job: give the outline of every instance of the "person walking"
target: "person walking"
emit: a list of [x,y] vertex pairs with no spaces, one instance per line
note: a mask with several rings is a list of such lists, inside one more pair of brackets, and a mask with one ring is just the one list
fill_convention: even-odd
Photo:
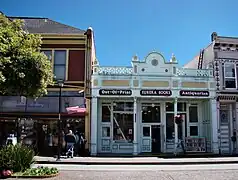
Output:
[[72,130],[69,130],[69,132],[65,137],[67,151],[66,155],[68,156],[66,157],[70,157],[73,158],[74,156],[74,146],[76,142],[76,137],[73,133]]
[[80,149],[80,154],[81,156],[85,156],[85,145],[87,141],[86,140],[83,133],[80,133],[80,137],[79,135],[80,139],[79,138]]

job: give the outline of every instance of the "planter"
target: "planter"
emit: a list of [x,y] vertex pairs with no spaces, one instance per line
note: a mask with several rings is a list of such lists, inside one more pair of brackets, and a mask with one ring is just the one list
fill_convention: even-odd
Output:
[[14,174],[10,177],[14,178],[28,178],[35,179],[46,178],[50,178],[55,177],[59,175],[59,173],[55,173],[57,174],[47,175],[38,175],[40,176],[36,175],[28,175]]

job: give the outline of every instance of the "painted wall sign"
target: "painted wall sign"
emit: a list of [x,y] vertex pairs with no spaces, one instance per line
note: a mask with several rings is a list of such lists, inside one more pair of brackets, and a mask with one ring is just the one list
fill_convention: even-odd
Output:
[[132,95],[132,90],[118,89],[100,89],[99,92],[100,95],[121,95],[128,96]]
[[172,91],[170,90],[161,90],[151,89],[147,89],[145,90],[141,90],[140,93],[141,96],[170,96],[172,95]]
[[208,97],[210,95],[209,92],[210,91],[193,91],[185,90],[181,90],[180,92],[180,96],[191,96],[204,97]]

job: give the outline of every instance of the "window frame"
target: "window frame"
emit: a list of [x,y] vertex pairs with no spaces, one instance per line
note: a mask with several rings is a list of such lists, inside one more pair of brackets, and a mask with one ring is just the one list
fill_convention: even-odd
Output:
[[[156,124],[161,123],[161,118],[162,120],[161,116],[162,114],[161,109],[161,105],[158,103],[151,105],[153,104],[143,103],[141,105],[141,123],[144,124],[154,124],[152,123]],[[147,121],[142,117],[144,117],[143,112],[144,114],[144,110],[143,109],[145,108],[149,108],[151,113],[151,120]],[[157,116],[155,115],[157,114],[155,113],[159,113],[159,115]],[[159,109],[157,109],[158,111],[156,112],[156,107],[157,108]],[[156,118],[154,117],[158,117]],[[154,118],[156,119],[153,119]]]
[[[199,113],[200,109],[198,104],[197,104],[192,104],[188,105],[188,115],[187,128],[186,126],[187,130],[187,137],[199,137],[200,135],[200,123],[199,119],[200,115],[199,116],[200,112]],[[191,122],[190,119],[190,107],[196,107],[197,111],[197,122]],[[197,136],[193,135],[191,135],[191,131],[190,133],[191,128],[189,128],[194,126],[195,127],[196,125],[197,129]]]
[[[232,63],[225,63],[224,66],[224,85],[225,89],[236,89],[237,87],[237,75],[236,68],[236,64]],[[234,68],[234,73],[235,73],[234,77],[226,77],[226,65],[230,65],[228,66],[232,65]],[[226,85],[226,80],[229,80],[230,79],[235,81],[235,87],[233,88],[227,88]]]
[[[60,80],[59,79],[61,80],[66,80],[66,71],[67,73],[66,69],[67,57],[68,53],[67,55],[67,49],[62,49],[62,50],[60,49],[56,49],[53,51],[54,55],[53,72],[56,80]],[[55,56],[56,52],[61,52],[59,51],[64,52],[65,52],[65,59],[64,64],[60,63],[58,64],[54,63],[56,62],[56,54]],[[63,78],[64,77],[63,79],[61,78],[57,78],[57,75],[55,73],[55,69],[59,67],[64,68],[64,74]]]
[[[50,61],[51,62],[52,62],[53,56],[53,50],[49,49],[44,49],[40,50],[40,52],[46,55]],[[50,57],[47,55],[48,54],[44,52],[50,52]]]

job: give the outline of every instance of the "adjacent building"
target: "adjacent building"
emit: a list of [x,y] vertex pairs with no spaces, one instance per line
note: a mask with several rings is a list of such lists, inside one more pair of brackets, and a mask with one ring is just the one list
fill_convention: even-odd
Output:
[[[168,63],[161,54],[157,52],[151,52],[143,61],[139,60],[137,56],[133,57],[131,67],[106,67],[100,66],[97,60],[93,62],[92,87],[91,112],[91,156],[103,154],[128,154],[137,155],[143,153],[173,153],[182,151],[181,141],[184,140],[185,147],[187,152],[209,152],[218,153],[218,140],[217,131],[218,123],[217,119],[216,84],[213,74],[213,69],[190,69],[180,68],[174,55]],[[175,118],[179,115],[182,119],[181,123],[175,123]]]
[[238,70],[238,38],[232,37],[219,36],[215,31],[211,36],[211,43],[205,48],[200,51],[200,54],[187,64],[185,67],[190,68],[202,69],[213,68],[215,80],[216,80],[217,100],[217,116],[218,126],[219,150],[221,154],[226,154],[237,153],[237,148],[238,142],[233,142],[232,139],[233,135],[237,136],[238,132],[238,78],[237,74]]
[[[21,19],[24,23],[24,29],[30,33],[41,35],[43,43],[40,50],[47,55],[52,63],[52,66],[56,81],[60,81],[61,88],[58,85],[48,88],[48,95],[37,99],[33,99],[22,97],[10,96],[0,96],[0,102],[1,120],[0,125],[2,134],[7,134],[14,130],[16,126],[17,126],[22,137],[28,137],[29,142],[37,142],[38,146],[38,151],[43,154],[50,152],[48,148],[52,149],[57,146],[56,137],[58,132],[57,125],[59,114],[61,112],[62,125],[61,129],[64,130],[71,129],[74,131],[79,131],[84,133],[89,143],[90,127],[90,109],[91,85],[92,61],[95,57],[94,39],[92,27],[86,30],[83,30],[63,24],[47,18],[23,17],[7,17],[10,19]],[[71,114],[67,113],[66,108],[77,106],[81,108],[80,112]],[[61,99],[61,108],[59,105],[60,101]]]

